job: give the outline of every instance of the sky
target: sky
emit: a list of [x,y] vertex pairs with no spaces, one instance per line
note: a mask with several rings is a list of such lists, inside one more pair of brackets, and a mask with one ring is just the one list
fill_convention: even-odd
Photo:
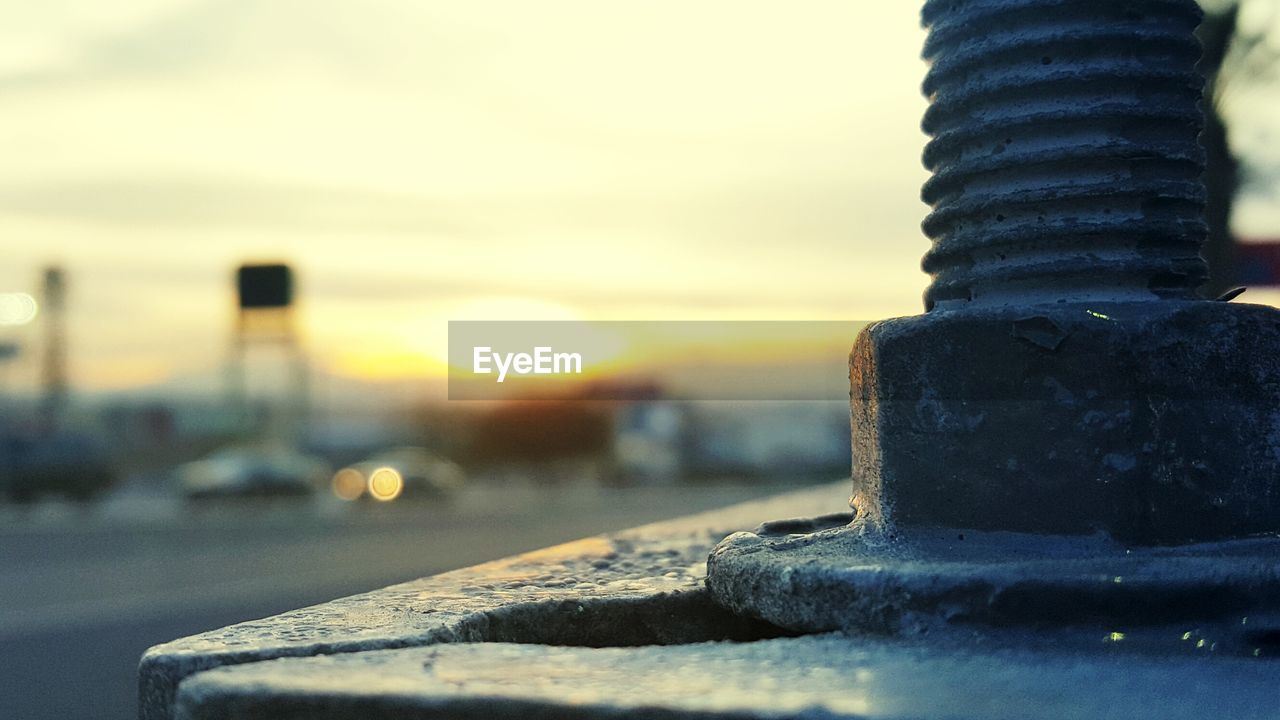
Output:
[[[316,365],[329,373],[370,380],[420,377],[441,368],[448,319],[715,320],[863,320],[921,312],[922,202],[922,32],[914,2],[661,0],[632,3],[579,0],[432,2],[401,0],[44,0],[38,3],[0,0],[0,153],[6,169],[0,177],[0,292],[33,292],[41,266],[59,262],[68,271],[72,382],[84,390],[123,390],[195,382],[218,374],[232,326],[234,268],[243,261],[288,260],[299,274],[301,330]],[[1247,98],[1246,140],[1264,149],[1280,115],[1280,103]],[[1252,234],[1280,234],[1274,197],[1245,202],[1236,224]],[[35,326],[0,333],[36,348]],[[28,362],[12,374],[20,384],[35,364]]]

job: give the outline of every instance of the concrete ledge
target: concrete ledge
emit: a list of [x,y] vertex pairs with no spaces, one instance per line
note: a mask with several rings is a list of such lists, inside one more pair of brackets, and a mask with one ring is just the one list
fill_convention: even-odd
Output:
[[692,643],[709,640],[756,639],[779,634],[772,626],[731,615],[711,602],[704,586],[706,555],[726,535],[778,518],[822,515],[847,509],[848,480],[759,501],[558,546],[205,633],[152,647],[144,654],[139,667],[139,713],[146,720],[169,720],[180,683],[193,674],[219,667],[270,660],[461,642],[506,642],[598,646]]
[[204,672],[182,683],[175,714],[183,720],[353,719],[626,718],[735,718],[933,718],[1007,720],[1030,718],[1158,718],[1169,720],[1217,717],[1247,720],[1275,717],[1275,672],[1271,664],[1245,660],[1084,655],[1024,651],[976,652],[959,642],[894,642],[826,635],[742,643],[708,643],[661,647],[592,649],[491,644],[443,646],[272,661]]

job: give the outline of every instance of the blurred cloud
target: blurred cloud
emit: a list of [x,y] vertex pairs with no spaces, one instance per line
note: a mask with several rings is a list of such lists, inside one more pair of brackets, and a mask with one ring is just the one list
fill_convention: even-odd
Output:
[[460,227],[441,217],[446,211],[434,209],[424,198],[385,193],[274,184],[252,179],[216,179],[174,178],[154,180],[135,178],[103,178],[56,183],[0,187],[0,212],[123,227],[154,226],[168,229],[189,228],[251,228],[297,232],[388,232],[424,236],[458,234]]

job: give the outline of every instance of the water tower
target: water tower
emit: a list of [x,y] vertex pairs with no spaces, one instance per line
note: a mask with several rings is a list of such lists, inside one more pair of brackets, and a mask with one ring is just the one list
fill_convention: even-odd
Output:
[[[290,266],[283,263],[242,264],[236,271],[235,281],[237,297],[228,372],[228,399],[237,432],[243,435],[263,431],[274,439],[298,441],[303,434],[309,407],[309,379],[308,362],[297,331],[294,298],[294,276]],[[249,390],[249,354],[254,348],[274,348],[282,351],[285,360],[283,398],[269,413],[267,427],[262,427],[251,405]]]

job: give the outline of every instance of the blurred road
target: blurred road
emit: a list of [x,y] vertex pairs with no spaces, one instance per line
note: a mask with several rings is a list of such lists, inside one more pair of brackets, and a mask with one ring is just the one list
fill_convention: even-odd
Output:
[[197,509],[152,490],[126,487],[93,507],[82,508],[52,503],[24,509],[0,506],[0,718],[132,718],[135,714],[135,667],[141,652],[151,645],[182,636],[597,533],[718,507],[788,488],[726,485],[606,489],[587,486],[468,490],[447,506],[401,501],[389,504],[343,503],[327,499],[264,506],[241,502]]

